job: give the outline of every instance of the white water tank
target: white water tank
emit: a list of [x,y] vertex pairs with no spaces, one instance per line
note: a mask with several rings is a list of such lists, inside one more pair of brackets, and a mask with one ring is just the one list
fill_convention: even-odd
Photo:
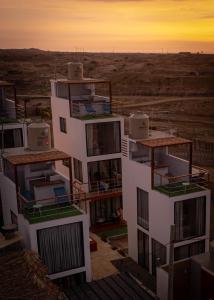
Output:
[[83,65],[82,63],[78,63],[70,62],[67,64],[68,68],[68,79],[71,80],[83,80]]
[[28,147],[30,150],[37,151],[46,151],[51,149],[51,137],[50,126],[46,123],[31,123],[28,127]]
[[137,139],[145,139],[149,137],[149,116],[145,114],[140,112],[141,113],[136,113],[131,115],[129,118],[129,134],[130,138]]

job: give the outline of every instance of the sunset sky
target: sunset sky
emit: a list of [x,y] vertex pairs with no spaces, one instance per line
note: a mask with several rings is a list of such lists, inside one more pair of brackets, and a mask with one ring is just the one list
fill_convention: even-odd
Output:
[[33,47],[47,50],[76,51],[80,50],[89,51],[155,52],[202,51],[210,53],[214,53],[214,0],[100,0],[0,0],[0,48],[29,48]]

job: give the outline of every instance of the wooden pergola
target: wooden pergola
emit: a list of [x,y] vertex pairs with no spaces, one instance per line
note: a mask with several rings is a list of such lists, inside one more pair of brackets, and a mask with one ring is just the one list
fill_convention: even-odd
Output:
[[56,84],[57,83],[67,84],[68,86],[69,106],[70,104],[70,115],[71,113],[71,100],[70,89],[70,85],[83,84],[107,84],[108,86],[109,91],[110,107],[110,115],[112,112],[112,92],[111,81],[109,80],[103,79],[99,79],[85,78],[81,80],[74,80],[64,79],[60,79],[56,80]]
[[151,183],[152,189],[154,186],[154,179],[155,161],[154,157],[155,153],[155,149],[157,148],[173,146],[180,145],[185,145],[183,144],[189,145],[189,174],[193,173],[192,172],[192,141],[190,140],[179,137],[167,137],[163,138],[147,139],[138,141],[136,142],[146,147],[151,148]]
[[32,152],[23,154],[17,154],[5,156],[3,158],[10,164],[14,167],[15,182],[17,199],[18,199],[18,167],[30,164],[35,164],[39,163],[52,162],[64,160],[68,161],[70,188],[70,194],[74,193],[73,192],[72,177],[72,162],[71,157],[67,154],[65,152],[54,149],[52,149],[52,150],[40,152]]

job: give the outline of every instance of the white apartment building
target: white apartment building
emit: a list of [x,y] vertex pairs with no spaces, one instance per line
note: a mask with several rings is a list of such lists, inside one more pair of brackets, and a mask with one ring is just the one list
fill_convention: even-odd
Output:
[[[83,73],[82,64],[69,63],[68,68],[68,79],[63,79],[51,80],[51,101],[54,143],[58,150],[66,151],[72,158],[73,193],[77,193],[86,192],[87,204],[87,212],[90,217],[90,224],[91,226],[113,221],[117,220],[118,210],[122,208],[122,190],[121,186],[122,182],[121,165],[121,133],[123,130],[123,125],[122,118],[112,114],[111,103],[111,83],[106,80],[83,78]],[[68,170],[65,164],[61,163],[57,163],[56,168],[63,174],[68,174]]]
[[[156,274],[156,266],[165,264],[169,262],[170,225],[175,225],[174,246],[174,260],[177,261],[191,256],[197,254],[209,251],[210,204],[210,191],[206,187],[206,178],[207,172],[192,166],[192,142],[188,140],[158,131],[149,130],[148,116],[141,114],[130,117],[129,134],[122,137],[122,164],[123,186],[123,195],[124,217],[127,222],[128,228],[128,240],[129,256],[150,272]],[[186,147],[185,154],[188,154],[189,159],[185,160],[170,154],[170,147],[176,147],[178,150],[182,145]]]
[[[2,168],[0,174],[0,195],[4,225],[12,224],[17,224],[19,233],[22,237],[24,246],[38,253],[43,263],[47,266],[50,279],[68,282],[79,282],[91,280],[91,269],[89,239],[89,219],[84,209],[79,209],[86,206],[80,204],[80,199],[73,201],[71,181],[70,177],[72,173],[71,168],[71,159],[69,155],[62,151],[51,148],[51,140],[50,125],[43,123],[23,123],[17,119],[15,122],[11,116],[7,114],[4,106],[4,112],[6,113],[2,115],[1,134],[1,152]],[[55,169],[55,165],[58,160],[63,160],[68,167],[68,173],[66,177]]]

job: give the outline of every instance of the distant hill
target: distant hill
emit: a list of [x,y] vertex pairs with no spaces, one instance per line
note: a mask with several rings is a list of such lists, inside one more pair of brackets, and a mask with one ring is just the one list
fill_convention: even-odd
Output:
[[214,95],[214,55],[196,54],[183,55],[177,54],[165,54],[101,53],[85,53],[59,52],[45,51],[33,48],[31,49],[0,49],[0,80],[4,79],[16,83],[18,94],[42,94],[46,95],[50,94],[50,85],[49,80],[55,76],[55,72],[58,78],[65,77],[67,72],[66,63],[70,61],[80,61],[84,63],[84,73],[86,77],[104,78],[111,79],[113,86],[113,94],[116,95],[150,96],[154,95],[159,96],[210,96]]

